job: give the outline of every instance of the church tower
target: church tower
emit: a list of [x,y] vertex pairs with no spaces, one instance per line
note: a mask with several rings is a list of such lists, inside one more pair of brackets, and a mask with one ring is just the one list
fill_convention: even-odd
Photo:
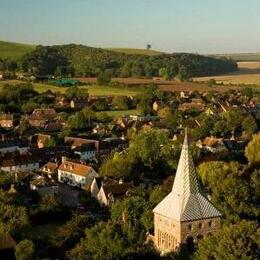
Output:
[[164,253],[176,250],[181,244],[192,244],[198,240],[216,231],[220,228],[220,220],[221,214],[202,193],[200,187],[196,174],[192,158],[189,151],[187,132],[185,129],[185,136],[174,182],[171,192],[153,209],[154,215],[154,242],[157,249]]

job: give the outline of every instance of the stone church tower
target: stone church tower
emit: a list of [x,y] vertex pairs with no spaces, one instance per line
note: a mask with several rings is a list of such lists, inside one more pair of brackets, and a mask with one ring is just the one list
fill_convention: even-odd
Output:
[[185,130],[185,137],[177,170],[172,190],[154,209],[154,242],[157,249],[164,253],[175,250],[182,244],[186,244],[191,245],[198,240],[214,232],[220,228],[220,220],[221,214],[201,192],[198,180],[195,172],[195,168],[189,151],[187,133]]

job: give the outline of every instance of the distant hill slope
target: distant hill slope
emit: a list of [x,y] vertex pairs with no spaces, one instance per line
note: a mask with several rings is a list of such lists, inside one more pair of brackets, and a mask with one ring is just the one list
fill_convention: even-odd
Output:
[[255,52],[257,53],[240,53],[226,54],[222,54],[212,55],[212,57],[222,57],[231,58],[236,61],[260,61],[260,52]]
[[[234,71],[238,68],[235,63],[226,59],[214,58],[196,54],[184,53],[176,53],[170,54],[157,52],[152,50],[132,49],[122,48],[110,50],[102,48],[89,47],[84,45],[74,44],[43,46],[36,46],[28,44],[23,44],[0,41],[0,58],[4,59],[8,57],[14,60],[18,60],[23,67],[23,70],[39,75],[74,76],[96,77],[104,73],[103,77],[111,76],[116,77],[156,77],[160,75],[168,79],[177,76],[182,80],[197,76],[203,76],[216,75]],[[20,59],[23,55],[22,63]]]
[[105,49],[121,53],[130,54],[135,54],[139,55],[137,54],[143,55],[154,56],[159,55],[164,53],[159,51],[153,50],[142,49],[134,48],[107,48]]
[[0,58],[4,59],[9,58],[14,60],[18,60],[25,54],[34,50],[36,45],[18,43],[2,41],[0,41]]

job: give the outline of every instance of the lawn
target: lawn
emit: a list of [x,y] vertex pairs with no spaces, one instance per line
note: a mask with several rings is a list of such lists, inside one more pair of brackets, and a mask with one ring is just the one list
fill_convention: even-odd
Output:
[[[80,86],[80,88],[85,89],[87,90],[90,96],[123,96],[134,96],[138,94],[142,93],[143,89],[138,89],[134,87],[120,88],[115,87],[111,87],[96,85],[87,85],[85,86]],[[36,88],[34,89],[40,93],[41,93],[49,89],[54,92],[59,92],[63,93],[66,91],[67,87],[60,87],[52,85],[41,83],[33,83],[33,86]],[[4,81],[0,81],[0,89],[6,84],[10,84],[12,85],[22,83],[24,82],[20,80],[6,80]]]

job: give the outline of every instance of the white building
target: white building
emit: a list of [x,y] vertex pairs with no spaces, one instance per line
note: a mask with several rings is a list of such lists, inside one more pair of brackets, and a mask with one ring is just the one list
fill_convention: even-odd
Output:
[[94,177],[97,177],[98,175],[92,167],[82,164],[69,161],[66,160],[59,166],[58,171],[58,181],[64,183],[69,184],[67,185],[78,187],[84,189],[89,189]]

